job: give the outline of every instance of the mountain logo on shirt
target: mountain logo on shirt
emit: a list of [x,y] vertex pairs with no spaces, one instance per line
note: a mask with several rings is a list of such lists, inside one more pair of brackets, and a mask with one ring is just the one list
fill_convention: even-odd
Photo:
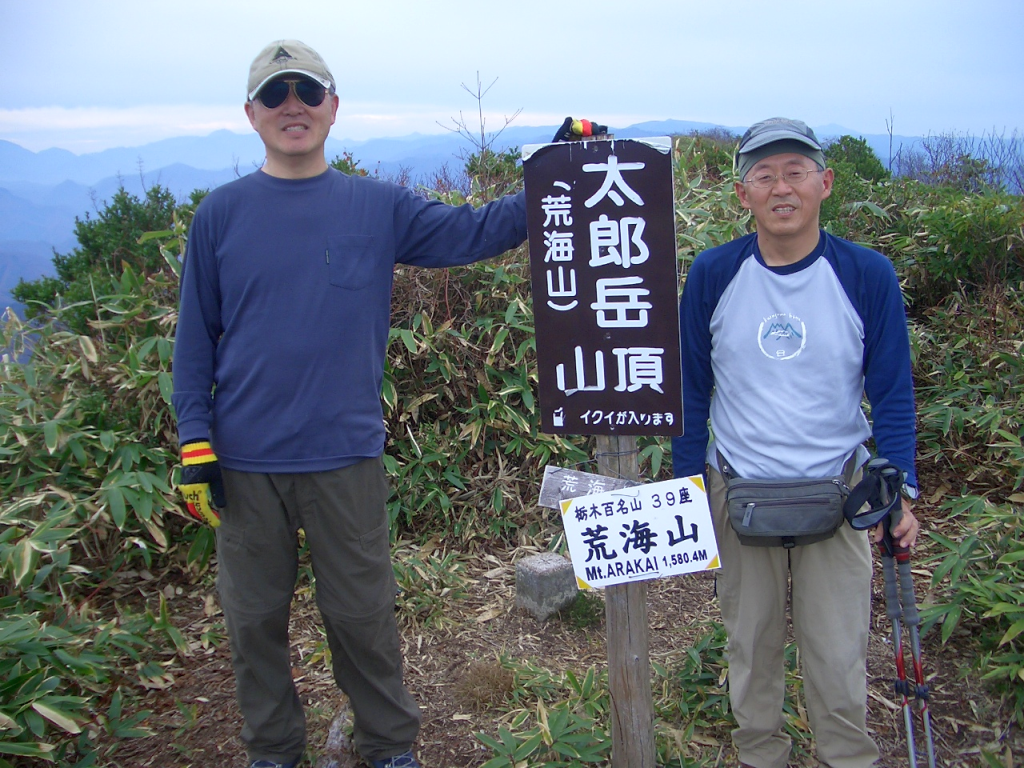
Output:
[[765,318],[761,322],[758,333],[758,345],[763,354],[772,359],[781,360],[791,359],[799,355],[803,350],[806,344],[806,328],[803,322],[799,317],[785,313],[778,313]]

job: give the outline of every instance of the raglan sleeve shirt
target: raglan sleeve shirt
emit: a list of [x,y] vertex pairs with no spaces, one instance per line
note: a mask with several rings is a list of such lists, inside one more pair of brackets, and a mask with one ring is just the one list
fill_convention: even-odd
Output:
[[[915,418],[906,316],[895,271],[886,256],[822,232],[818,248],[803,261],[786,268],[768,268],[756,254],[756,233],[700,254],[690,268],[680,305],[685,435],[673,440],[673,463],[676,476],[699,474],[715,453],[709,450],[709,415],[722,449],[742,475],[754,477],[818,476],[837,473],[844,460],[871,434],[878,452],[908,472],[908,482],[914,485]],[[871,405],[871,431],[859,404],[865,392]]]
[[873,433],[877,455],[889,459],[906,473],[906,482],[916,488],[918,484],[915,461],[916,445],[916,417],[908,327],[903,297],[897,276],[891,262],[883,255],[867,249],[860,249],[863,258],[838,261],[840,279],[858,311],[865,320],[864,361],[865,394],[871,406]]
[[[683,375],[683,411],[684,435],[672,439],[674,475],[678,477],[698,475],[704,472],[705,458],[710,436],[708,422],[711,398],[714,388],[714,377],[711,360],[711,318],[724,287],[721,283],[733,273],[737,265],[728,270],[711,271],[708,266],[716,260],[716,255],[727,252],[715,250],[698,255],[688,271],[680,305],[681,356]],[[735,259],[742,259],[743,245],[735,249]]]

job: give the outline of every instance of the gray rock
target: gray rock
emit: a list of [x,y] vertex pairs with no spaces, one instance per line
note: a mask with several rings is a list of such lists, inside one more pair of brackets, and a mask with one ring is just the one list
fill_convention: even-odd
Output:
[[347,735],[351,722],[351,713],[346,709],[335,718],[330,727],[323,754],[317,762],[316,768],[354,768],[361,764],[353,748]]
[[520,559],[516,567],[516,603],[525,609],[539,621],[543,621],[572,603],[577,596],[578,588],[572,565],[566,558],[556,553],[544,553]]

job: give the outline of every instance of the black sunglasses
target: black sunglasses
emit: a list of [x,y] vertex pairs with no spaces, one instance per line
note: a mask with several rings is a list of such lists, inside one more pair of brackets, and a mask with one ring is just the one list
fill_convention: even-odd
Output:
[[282,105],[288,97],[289,91],[293,91],[298,99],[308,107],[319,107],[327,96],[327,89],[319,83],[308,78],[286,79],[281,78],[271,81],[260,90],[256,98],[268,109],[274,109]]

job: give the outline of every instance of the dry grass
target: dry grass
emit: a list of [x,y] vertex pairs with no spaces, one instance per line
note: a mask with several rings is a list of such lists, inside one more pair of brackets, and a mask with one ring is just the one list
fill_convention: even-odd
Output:
[[[491,549],[463,557],[468,587],[464,596],[445,605],[445,622],[403,621],[402,632],[408,683],[423,708],[423,724],[417,753],[428,768],[471,768],[482,765],[490,756],[473,734],[478,731],[493,733],[510,722],[510,711],[527,703],[520,700],[513,664],[545,669],[555,674],[571,669],[581,676],[592,666],[600,673],[607,666],[603,620],[582,627],[565,615],[541,624],[515,606],[515,561],[541,549],[535,540],[505,550]],[[151,691],[146,706],[155,712],[151,722],[158,734],[152,738],[121,743],[106,765],[127,767],[244,766],[244,751],[238,737],[241,722],[234,702],[228,650],[224,644],[202,649],[169,665],[175,683],[168,689]],[[981,765],[981,748],[1005,754],[1024,752],[1024,737],[1009,725],[977,679],[965,673],[971,662],[962,636],[943,648],[932,635],[924,640],[925,665],[933,691],[931,706],[940,765],[956,768]],[[358,764],[348,754],[331,761],[324,752],[332,722],[347,710],[325,663],[319,620],[309,591],[300,589],[292,620],[296,684],[307,707],[311,765],[344,767]],[[650,654],[652,662],[676,670],[696,638],[718,617],[713,591],[713,576],[698,574],[649,583]],[[873,591],[874,625],[869,652],[870,727],[882,751],[882,766],[907,766],[902,717],[892,695],[893,657],[879,574]],[[699,730],[680,749],[690,759],[702,759],[707,766],[732,766],[736,763],[726,727]],[[177,599],[177,615],[190,617],[183,631],[194,641],[209,624],[210,586],[193,587]],[[808,751],[794,755],[793,768],[816,766],[811,745],[804,744]],[[679,723],[661,728],[663,740],[679,739]]]

